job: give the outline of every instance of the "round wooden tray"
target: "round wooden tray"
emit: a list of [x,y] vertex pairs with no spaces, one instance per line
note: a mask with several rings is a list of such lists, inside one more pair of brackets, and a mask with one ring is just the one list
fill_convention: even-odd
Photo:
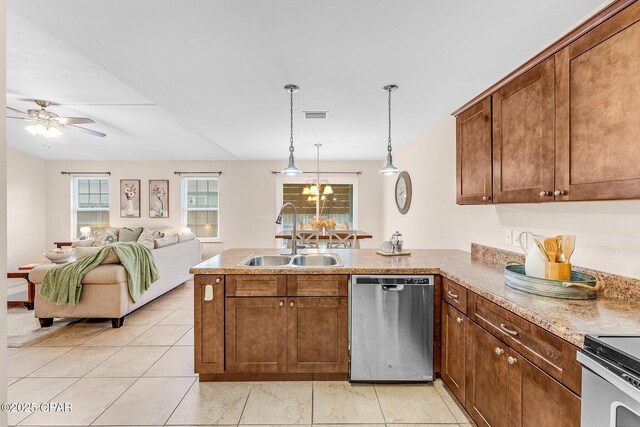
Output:
[[504,269],[505,277],[505,284],[509,287],[533,294],[562,299],[593,299],[597,297],[598,286],[597,279],[593,276],[572,270],[571,281],[566,281],[550,280],[533,277],[526,275],[524,265],[520,264],[507,264]]

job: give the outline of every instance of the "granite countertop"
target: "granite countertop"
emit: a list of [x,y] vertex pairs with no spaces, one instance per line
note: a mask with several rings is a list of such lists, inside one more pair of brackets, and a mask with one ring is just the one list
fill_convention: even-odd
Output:
[[[530,294],[507,287],[504,283],[503,265],[489,259],[473,256],[468,252],[457,250],[412,250],[412,256],[392,257],[379,256],[374,249],[334,249],[325,252],[338,253],[345,267],[301,268],[241,267],[237,265],[252,254],[280,254],[279,249],[230,249],[190,269],[192,274],[440,274],[560,337],[581,348],[586,334],[640,334],[640,303],[627,301],[602,295],[596,299],[587,301],[554,299]],[[322,250],[311,250],[306,252],[322,252]]]

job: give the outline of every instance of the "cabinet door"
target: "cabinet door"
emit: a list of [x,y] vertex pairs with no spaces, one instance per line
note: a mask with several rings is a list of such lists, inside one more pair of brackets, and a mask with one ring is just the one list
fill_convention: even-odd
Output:
[[561,51],[556,56],[557,105],[556,178],[557,200],[592,200],[640,198],[640,108],[640,3],[636,2],[603,23]]
[[287,304],[287,324],[288,338],[287,371],[299,373],[348,373],[348,298],[289,298]]
[[194,345],[195,371],[199,373],[224,373],[224,276],[202,275],[196,275],[194,279],[194,331],[195,341]]
[[509,363],[509,427],[579,427],[581,403],[578,397],[535,366],[518,353],[511,349]]
[[507,346],[472,322],[468,322],[467,328],[466,351],[466,396],[465,407],[476,423],[480,426],[502,427],[508,425],[508,366],[507,359],[509,350]]
[[555,131],[554,58],[551,58],[527,72],[496,92],[492,97],[493,109],[493,191],[494,203],[513,203],[553,201],[554,181]]
[[457,204],[486,204],[491,203],[492,192],[491,139],[491,105],[490,98],[486,98],[458,115],[456,119],[456,148]]
[[283,298],[226,298],[225,326],[226,372],[255,373],[269,373],[286,372],[286,317],[285,302]]
[[464,405],[465,401],[465,343],[466,327],[468,320],[463,314],[448,304],[443,302],[442,307],[442,378],[460,402]]

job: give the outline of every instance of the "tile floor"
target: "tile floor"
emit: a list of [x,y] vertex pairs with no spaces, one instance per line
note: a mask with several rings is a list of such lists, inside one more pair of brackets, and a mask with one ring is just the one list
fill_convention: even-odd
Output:
[[193,282],[188,282],[127,317],[122,328],[113,330],[109,321],[87,321],[71,324],[34,345],[9,351],[9,402],[72,402],[73,410],[69,413],[9,413],[9,425],[49,426],[60,425],[86,426],[165,425],[314,425],[329,424],[335,427],[339,425],[437,427],[472,426],[472,422],[451,396],[440,380],[428,385],[383,385],[351,384],[347,382],[309,382],[199,383],[193,371]]

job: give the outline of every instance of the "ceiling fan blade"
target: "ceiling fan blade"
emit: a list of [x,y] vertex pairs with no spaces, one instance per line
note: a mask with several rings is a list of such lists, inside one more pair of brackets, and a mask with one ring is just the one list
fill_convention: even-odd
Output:
[[95,136],[101,137],[105,137],[106,135],[107,134],[103,133],[89,129],[78,126],[71,124],[69,124],[64,126],[70,129],[77,129],[86,133],[88,133]]
[[21,114],[28,115],[27,113],[11,107],[7,106],[6,107],[6,108],[13,111]]
[[30,118],[26,117],[20,117],[6,116],[7,118],[14,119],[27,120],[31,120]]
[[95,123],[95,121],[89,118],[79,117],[56,117],[52,120],[55,120],[62,124],[68,125],[75,124],[80,124]]

